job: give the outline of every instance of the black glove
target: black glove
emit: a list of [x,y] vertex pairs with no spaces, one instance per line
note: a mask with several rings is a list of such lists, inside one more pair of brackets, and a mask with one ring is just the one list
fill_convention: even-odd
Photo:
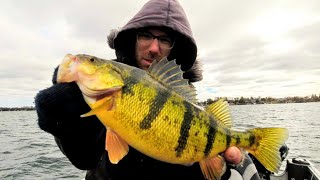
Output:
[[81,119],[80,115],[90,111],[90,107],[85,103],[81,92],[76,84],[77,83],[68,83],[56,84],[56,76],[57,70],[56,68],[53,78],[54,85],[39,92],[35,98],[35,105],[38,117],[38,124],[41,129],[52,134],[55,138],[58,145],[61,150],[78,169],[90,169],[95,167],[103,152],[104,152],[105,132],[105,128],[95,116],[86,117]]

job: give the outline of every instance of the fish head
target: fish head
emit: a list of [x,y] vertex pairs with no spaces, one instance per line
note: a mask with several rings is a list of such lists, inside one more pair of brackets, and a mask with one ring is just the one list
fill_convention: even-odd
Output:
[[121,70],[113,64],[111,60],[105,60],[92,56],[83,54],[75,55],[67,54],[64,58],[58,69],[57,78],[57,83],[73,82],[77,83],[85,98],[89,98],[97,100],[113,94],[116,92],[121,90],[124,84],[121,74]]

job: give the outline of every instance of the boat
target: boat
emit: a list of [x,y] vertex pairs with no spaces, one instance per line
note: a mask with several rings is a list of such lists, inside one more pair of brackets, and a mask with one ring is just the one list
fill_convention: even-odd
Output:
[[280,174],[270,174],[269,177],[270,180],[320,180],[320,173],[316,168],[312,162],[307,159],[301,158],[291,158],[293,159],[288,159],[286,162],[286,166],[285,171]]

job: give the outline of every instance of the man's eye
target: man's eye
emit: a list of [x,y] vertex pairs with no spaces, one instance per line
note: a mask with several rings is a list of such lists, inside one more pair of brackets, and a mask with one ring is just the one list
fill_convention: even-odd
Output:
[[140,38],[148,39],[152,39],[154,37],[152,35],[145,33],[141,33],[140,35],[139,33]]
[[160,41],[163,43],[170,44],[172,43],[172,40],[168,37],[160,37],[159,40]]

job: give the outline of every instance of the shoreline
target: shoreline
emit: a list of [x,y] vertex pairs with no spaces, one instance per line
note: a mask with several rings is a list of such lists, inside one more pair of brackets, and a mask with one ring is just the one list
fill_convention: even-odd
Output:
[[0,111],[31,111],[36,110],[35,107],[0,107]]
[[[262,103],[249,103],[251,102],[243,103],[239,103],[235,104],[235,103],[231,101],[232,102],[228,102],[230,106],[231,104],[232,106],[237,105],[241,105],[239,106],[246,105],[255,105],[272,104],[285,104],[302,103],[311,103],[318,102],[320,101],[316,101],[300,102],[278,102]],[[34,107],[0,107],[0,112],[3,111],[33,111],[37,109]],[[205,102],[200,102],[197,104],[202,105],[207,105],[203,103]]]

